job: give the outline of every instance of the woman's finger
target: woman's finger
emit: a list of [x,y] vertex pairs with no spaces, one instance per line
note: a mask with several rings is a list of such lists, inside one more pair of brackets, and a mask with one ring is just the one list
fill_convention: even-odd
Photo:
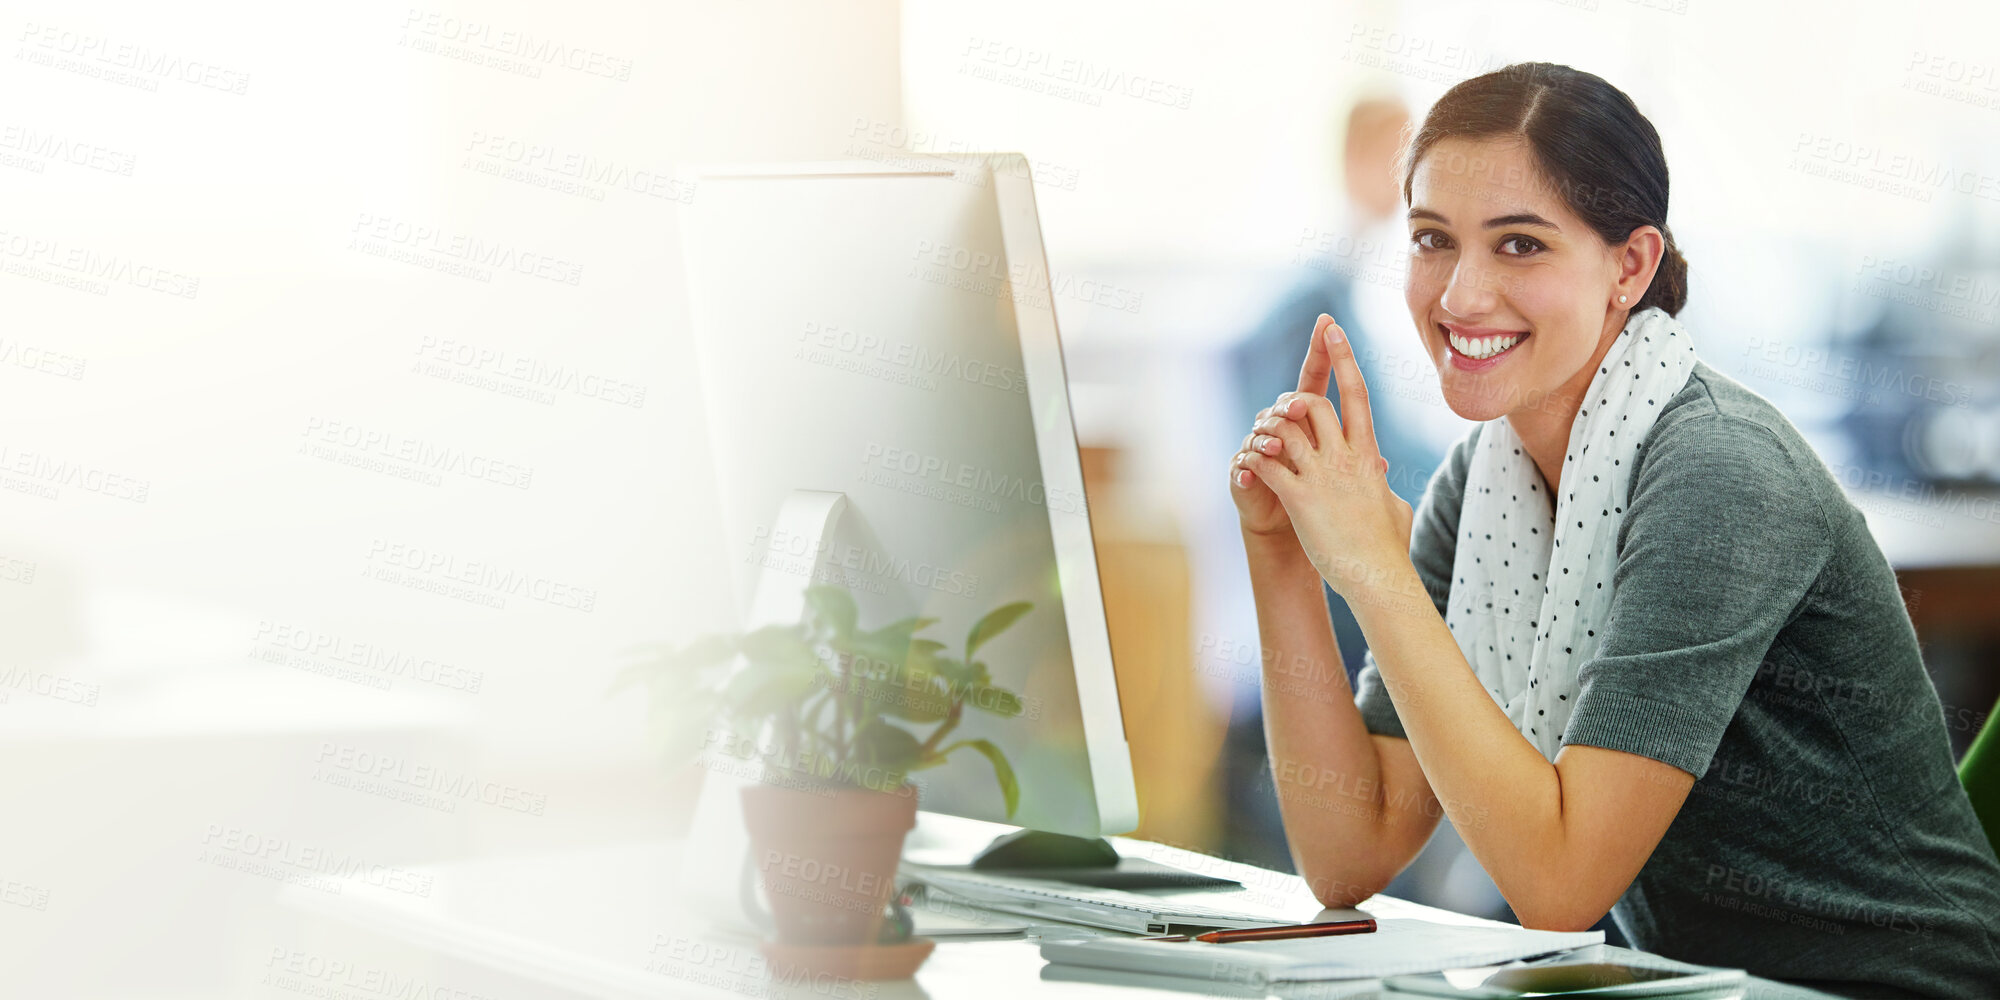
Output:
[[1292,408],[1294,400],[1317,398],[1312,394],[1304,394],[1289,391],[1281,394],[1268,411],[1269,415],[1292,419],[1306,429],[1309,443],[1316,449],[1320,438],[1312,426],[1305,421],[1303,408],[1294,412]]
[[1374,434],[1368,389],[1353,352],[1351,344],[1336,324],[1328,330],[1328,351],[1331,358],[1334,377],[1339,387],[1341,423],[1347,444],[1357,452],[1371,456],[1379,456],[1380,452]]
[[1250,471],[1283,499],[1290,491],[1297,478],[1297,473],[1287,467],[1278,459],[1255,452],[1249,452],[1244,456],[1244,467]]
[[1325,451],[1324,442],[1340,441],[1343,437],[1342,422],[1327,397],[1311,394],[1300,394],[1293,397],[1285,406],[1282,416],[1309,429],[1314,450]]
[[1272,446],[1268,452],[1264,448],[1267,443],[1273,443],[1276,439],[1268,435],[1261,434],[1253,430],[1246,438],[1242,446],[1232,459],[1232,468],[1247,467],[1246,461],[1249,456],[1273,457],[1290,470],[1297,471],[1297,464],[1285,454],[1283,447]]
[[1253,441],[1247,454],[1271,457],[1277,460],[1295,473],[1299,467],[1299,453],[1296,445],[1288,449],[1284,440],[1274,435],[1266,434],[1253,435]]
[[1259,423],[1254,431],[1269,438],[1276,438],[1282,445],[1282,450],[1274,452],[1266,450],[1266,454],[1283,455],[1295,468],[1315,450],[1312,441],[1304,423],[1275,415]]
[[1316,322],[1300,374],[1297,392],[1323,395],[1327,393],[1329,375],[1333,370],[1328,351],[1328,327],[1337,328],[1337,324],[1329,315],[1321,314]]

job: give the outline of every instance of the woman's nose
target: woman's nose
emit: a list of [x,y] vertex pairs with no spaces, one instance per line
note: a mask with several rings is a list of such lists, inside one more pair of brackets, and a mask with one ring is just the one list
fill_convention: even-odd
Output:
[[1455,268],[1439,303],[1446,311],[1461,317],[1472,317],[1491,312],[1498,298],[1493,272],[1461,259]]

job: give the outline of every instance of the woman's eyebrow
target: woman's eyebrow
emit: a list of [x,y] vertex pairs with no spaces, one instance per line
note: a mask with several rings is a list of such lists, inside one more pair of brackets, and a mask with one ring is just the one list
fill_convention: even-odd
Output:
[[[1512,225],[1528,225],[1545,227],[1560,233],[1561,228],[1554,223],[1534,213],[1520,212],[1488,219],[1484,224],[1485,228],[1489,229]],[[1410,220],[1429,219],[1449,226],[1449,220],[1441,214],[1426,208],[1412,208],[1408,216]]]

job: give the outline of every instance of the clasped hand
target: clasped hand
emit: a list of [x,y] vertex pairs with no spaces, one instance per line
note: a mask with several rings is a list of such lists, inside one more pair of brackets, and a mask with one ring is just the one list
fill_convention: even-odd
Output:
[[[1409,563],[1413,509],[1387,485],[1387,467],[1374,436],[1367,388],[1347,337],[1331,316],[1319,316],[1301,371],[1298,390],[1281,394],[1271,407],[1261,410],[1230,465],[1231,492],[1246,534],[1270,538],[1293,537],[1327,583],[1350,602]],[[1337,384],[1344,422],[1327,396],[1330,376]]]

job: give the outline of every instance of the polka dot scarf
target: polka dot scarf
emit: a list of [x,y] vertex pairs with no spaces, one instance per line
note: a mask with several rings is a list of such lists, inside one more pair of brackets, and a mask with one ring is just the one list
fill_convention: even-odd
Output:
[[1650,308],[1631,316],[1601,361],[1573,423],[1553,503],[1539,470],[1506,417],[1486,421],[1469,462],[1446,619],[1475,673],[1522,734],[1553,762],[1577,695],[1577,668],[1591,656],[1600,641],[1612,596],[1619,527],[1624,517],[1632,464],[1661,409],[1685,384],[1698,358],[1685,328],[1661,309]]

